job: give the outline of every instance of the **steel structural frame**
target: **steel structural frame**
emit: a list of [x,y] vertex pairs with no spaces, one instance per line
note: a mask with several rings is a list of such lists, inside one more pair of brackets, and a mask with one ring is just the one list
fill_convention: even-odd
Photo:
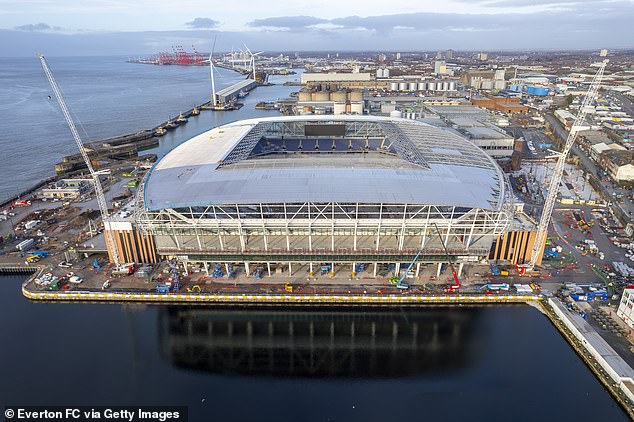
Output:
[[[485,255],[489,252],[479,245],[484,238],[493,239],[507,231],[512,221],[513,215],[505,210],[495,211],[476,208],[442,207],[432,205],[392,204],[343,204],[337,203],[317,204],[308,203],[298,204],[211,205],[204,207],[141,212],[137,224],[139,228],[154,235],[169,236],[176,246],[175,250],[185,253],[211,251],[204,238],[218,238],[218,252],[232,251],[265,253],[271,250],[268,239],[274,236],[286,239],[286,252],[292,253],[298,249],[291,247],[293,236],[304,236],[308,246],[302,252],[322,252],[324,248],[314,248],[315,236],[329,236],[331,241],[330,253],[346,252],[355,253],[368,252],[368,248],[357,244],[360,236],[375,237],[374,251],[409,255],[411,251],[404,245],[407,237],[420,237],[422,245],[429,236],[435,237],[432,225],[437,223],[449,248],[457,255]],[[352,241],[352,248],[337,249],[335,239],[349,237]],[[387,236],[397,236],[397,247],[382,248],[382,240]],[[227,236],[239,238],[239,248],[227,248]],[[259,237],[264,248],[255,250],[247,246]],[[432,254],[443,253],[431,247],[425,253]],[[183,242],[185,238],[195,239],[194,244]],[[281,213],[271,213],[272,209]]]

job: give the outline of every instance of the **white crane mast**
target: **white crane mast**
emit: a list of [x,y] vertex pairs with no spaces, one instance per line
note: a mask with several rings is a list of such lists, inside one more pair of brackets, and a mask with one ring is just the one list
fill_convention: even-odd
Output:
[[537,236],[533,246],[530,262],[523,267],[529,271],[533,270],[541,253],[545,246],[548,232],[548,227],[550,223],[563,175],[565,163],[571,149],[575,143],[579,128],[583,123],[587,114],[588,108],[596,98],[605,68],[609,60],[605,59],[600,65],[598,70],[593,78],[587,93],[571,128],[564,145],[562,152],[558,154],[558,157],[553,174],[548,187],[548,193],[540,219],[537,231]]
[[94,171],[90,158],[86,152],[81,139],[60,91],[56,81],[53,76],[43,55],[38,55],[44,71],[62,111],[62,112],[88,169],[93,179],[96,197],[104,225],[104,233],[110,254],[115,265],[120,265],[120,260],[113,236],[110,230],[105,227],[107,220],[109,216],[107,204],[101,183],[99,179],[99,175]]
[[209,57],[210,68],[211,82],[212,95],[211,96],[211,106],[214,107],[217,105],[216,95],[215,82],[214,74],[213,55],[215,47],[216,39],[215,37],[214,40],[211,51]]

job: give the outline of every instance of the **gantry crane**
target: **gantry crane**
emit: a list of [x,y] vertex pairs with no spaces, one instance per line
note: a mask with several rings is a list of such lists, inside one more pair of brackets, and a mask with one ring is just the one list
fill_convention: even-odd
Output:
[[41,63],[46,76],[49,82],[74,139],[78,147],[88,169],[93,179],[95,190],[95,194],[104,226],[104,233],[106,241],[113,263],[118,267],[121,263],[120,258],[115,244],[113,235],[109,229],[105,227],[109,216],[107,204],[101,183],[99,178],[99,174],[95,172],[90,159],[84,147],[81,139],[63,98],[61,92],[43,55],[38,53],[38,57]]
[[[575,143],[579,128],[585,119],[588,108],[596,98],[598,91],[606,66],[609,60],[605,58],[601,63],[598,70],[594,76],[573,124],[567,137],[563,150],[557,154],[558,157],[553,174],[548,187],[548,193],[540,219],[537,231],[537,236],[533,246],[530,262],[519,267],[521,273],[533,270],[546,244],[548,229],[551,220],[552,214],[562,180],[565,163],[571,149]],[[605,57],[605,51],[601,51],[601,57]]]

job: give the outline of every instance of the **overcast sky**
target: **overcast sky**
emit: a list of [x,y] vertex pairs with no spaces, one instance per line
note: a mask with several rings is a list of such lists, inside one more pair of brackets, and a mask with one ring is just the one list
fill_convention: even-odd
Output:
[[246,43],[253,49],[275,51],[330,50],[371,50],[406,51],[446,49],[465,50],[526,49],[570,49],[627,48],[634,47],[634,0],[355,0],[276,0],[272,1],[146,0],[0,0],[0,56],[32,56],[36,50],[49,55],[71,55],[150,54],[180,44],[189,50],[192,46],[208,52],[213,35],[218,35],[217,50],[228,50]]

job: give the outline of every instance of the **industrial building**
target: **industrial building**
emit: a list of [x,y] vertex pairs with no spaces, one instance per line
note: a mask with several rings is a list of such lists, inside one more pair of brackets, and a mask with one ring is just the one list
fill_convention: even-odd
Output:
[[422,265],[432,265],[440,273],[443,262],[474,262],[488,257],[493,241],[507,233],[513,220],[512,193],[506,177],[493,159],[472,143],[451,132],[415,121],[397,118],[344,115],[339,116],[311,115],[244,120],[222,126],[203,133],[181,144],[157,163],[140,186],[131,233],[117,233],[140,241],[149,236],[158,256],[174,256],[185,262],[199,263],[207,271],[219,266],[243,269],[248,274],[287,274],[357,272],[364,269],[374,275],[391,266],[396,273],[424,247],[415,269],[416,277]]
[[320,114],[363,114],[363,93],[359,90],[318,91],[304,88],[298,92],[298,100],[295,109],[295,114],[305,114],[309,113]]
[[87,193],[93,189],[93,186],[90,180],[86,179],[61,179],[50,186],[41,190],[38,195],[40,198],[51,199],[74,199],[78,198],[82,195]]
[[515,139],[497,126],[508,126],[508,120],[504,117],[497,115],[479,107],[464,105],[459,106],[431,106],[425,107],[428,111],[440,117],[443,123],[447,125],[460,134],[471,141],[490,155],[495,158],[511,157],[515,149]]

